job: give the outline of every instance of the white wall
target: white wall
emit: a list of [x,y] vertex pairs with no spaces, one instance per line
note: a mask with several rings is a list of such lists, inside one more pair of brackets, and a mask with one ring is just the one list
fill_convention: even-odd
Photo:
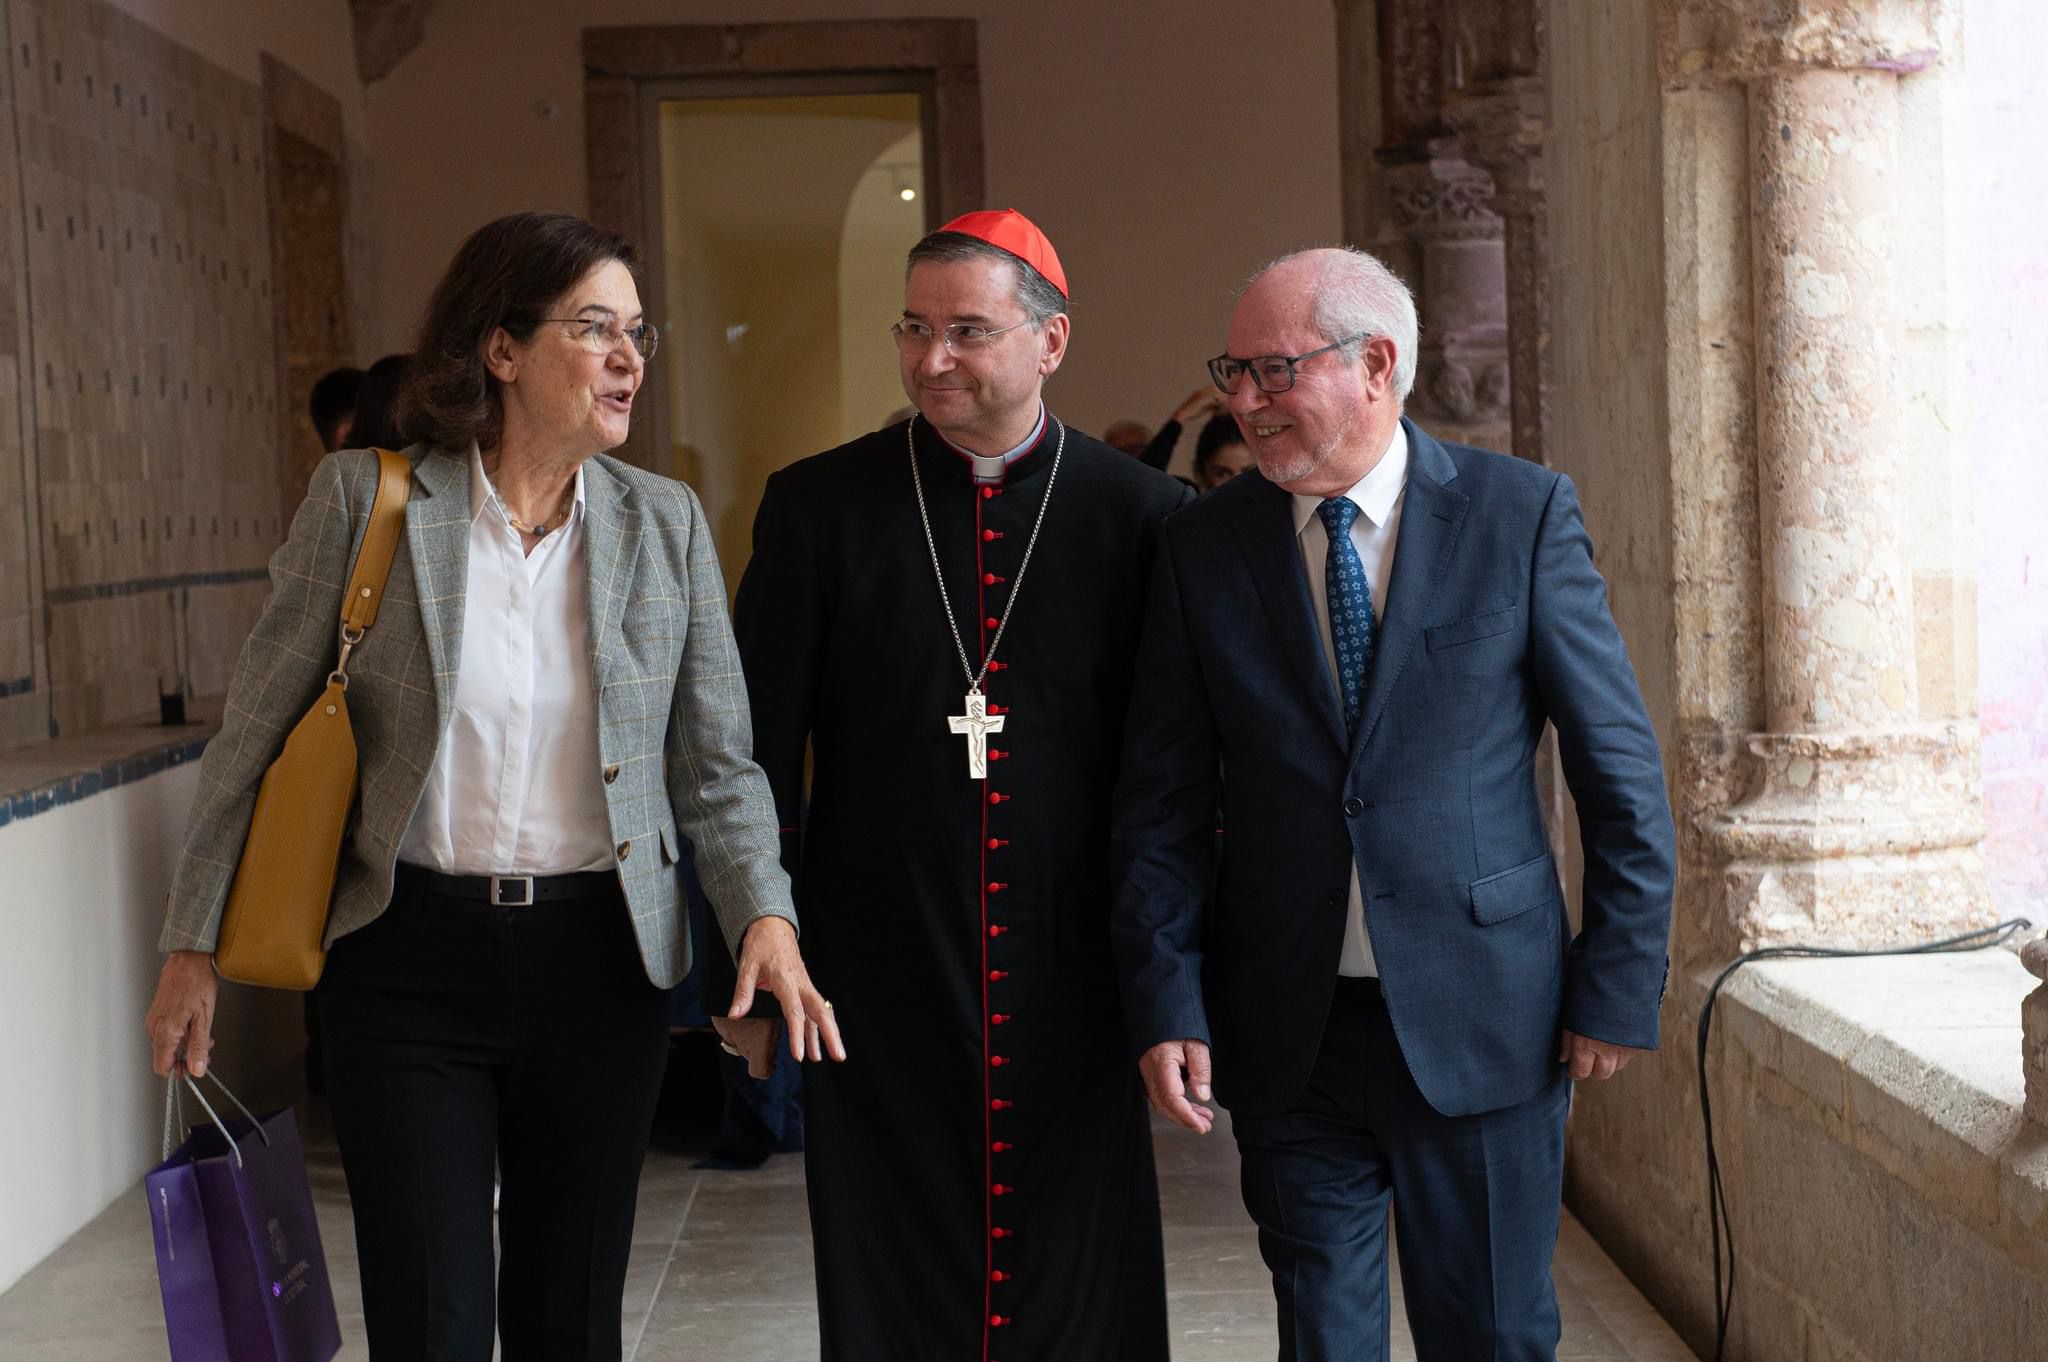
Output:
[[[5,1120],[0,1122],[0,1292],[119,1196],[129,1195],[158,1156],[164,1088],[150,1072],[142,1022],[161,962],[156,947],[165,890],[197,781],[196,762],[0,827],[0,940],[0,1035],[7,1038]],[[247,1101],[275,1100],[278,1074],[303,1047],[297,997],[224,987],[216,1057],[221,1073]]]
[[1301,245],[1334,242],[1340,235],[1334,7],[1326,0],[1267,5],[1253,12],[1229,0],[789,0],[596,0],[440,0],[427,19],[425,42],[390,76],[367,90],[369,143],[385,208],[378,233],[379,331],[364,340],[367,354],[403,345],[431,285],[469,229],[510,210],[586,208],[580,36],[583,26],[962,16],[977,19],[989,206],[1020,208],[1052,236],[1074,290],[1074,348],[1049,393],[1058,412],[1092,432],[1123,415],[1158,423],[1203,379],[1202,362],[1222,348],[1232,290],[1264,259]]

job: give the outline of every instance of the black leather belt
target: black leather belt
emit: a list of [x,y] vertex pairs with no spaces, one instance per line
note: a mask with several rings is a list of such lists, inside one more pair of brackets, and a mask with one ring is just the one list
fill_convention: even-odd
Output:
[[449,874],[402,862],[397,865],[397,878],[428,893],[482,902],[502,907],[528,906],[538,903],[585,898],[616,891],[619,883],[616,872],[608,870],[537,876],[498,876]]

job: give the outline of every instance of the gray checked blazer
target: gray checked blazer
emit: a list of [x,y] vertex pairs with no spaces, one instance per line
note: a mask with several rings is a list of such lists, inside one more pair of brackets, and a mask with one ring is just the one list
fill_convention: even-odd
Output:
[[[770,790],[754,760],[747,696],[707,519],[691,489],[604,455],[584,464],[591,645],[604,790],[622,884],[648,977],[659,987],[672,987],[689,969],[691,951],[680,865],[680,831],[691,839],[703,885],[729,944],[761,915],[794,920]],[[415,467],[405,526],[376,623],[350,659],[349,705],[359,751],[360,794],[343,844],[327,943],[379,917],[392,895],[397,852],[447,728],[461,653],[470,523],[468,454],[422,444],[407,450]],[[366,529],[378,475],[375,454],[361,450],[333,453],[320,464],[284,544],[269,563],[273,592],[238,661],[221,729],[204,753],[197,796],[169,895],[161,948],[212,951],[262,775],[327,679],[337,654],[340,599]]]

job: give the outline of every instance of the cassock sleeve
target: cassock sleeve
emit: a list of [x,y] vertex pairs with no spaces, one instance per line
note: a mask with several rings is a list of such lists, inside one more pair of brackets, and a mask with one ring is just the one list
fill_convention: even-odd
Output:
[[[809,522],[784,473],[769,478],[753,525],[753,552],[738,587],[732,618],[753,722],[753,756],[768,778],[779,826],[783,866],[789,877],[801,922],[806,905],[801,876],[805,756],[814,716],[818,662],[823,650],[824,615],[815,542]],[[722,1014],[728,1009],[736,980],[731,960],[707,956],[701,997],[706,1013]],[[762,994],[750,1016],[780,1016],[773,999]]]
[[1125,731],[1125,746],[1112,817],[1112,863],[1116,877],[1110,928],[1134,1054],[1167,1040],[1210,1040],[1201,990],[1203,924],[1213,856],[1219,773],[1219,743],[1199,664],[1184,618],[1170,522],[1162,531],[1138,653],[1134,696]]
[[1558,735],[1561,764],[1580,822],[1584,861],[1582,930],[1572,946],[1563,1019],[1565,1028],[1594,1039],[1640,1048],[1656,1048],[1675,872],[1675,837],[1657,742],[1624,644],[1609,609],[1606,586],[1593,561],[1592,549],[1571,479],[1560,476],[1544,511],[1535,547],[1531,596],[1531,658],[1535,686]]

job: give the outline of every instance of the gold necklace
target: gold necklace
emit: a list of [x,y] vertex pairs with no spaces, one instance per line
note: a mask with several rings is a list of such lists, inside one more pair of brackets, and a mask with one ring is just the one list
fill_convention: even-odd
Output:
[[486,476],[509,524],[516,530],[522,533],[544,538],[565,523],[573,507],[576,485],[572,479],[555,513],[546,519],[537,523],[528,523],[514,515],[487,469]]
[[530,524],[513,515],[509,508],[505,506],[500,496],[500,502],[507,520],[516,531],[538,537],[546,537],[565,523],[572,508],[574,495],[573,486],[553,516],[536,524]]

